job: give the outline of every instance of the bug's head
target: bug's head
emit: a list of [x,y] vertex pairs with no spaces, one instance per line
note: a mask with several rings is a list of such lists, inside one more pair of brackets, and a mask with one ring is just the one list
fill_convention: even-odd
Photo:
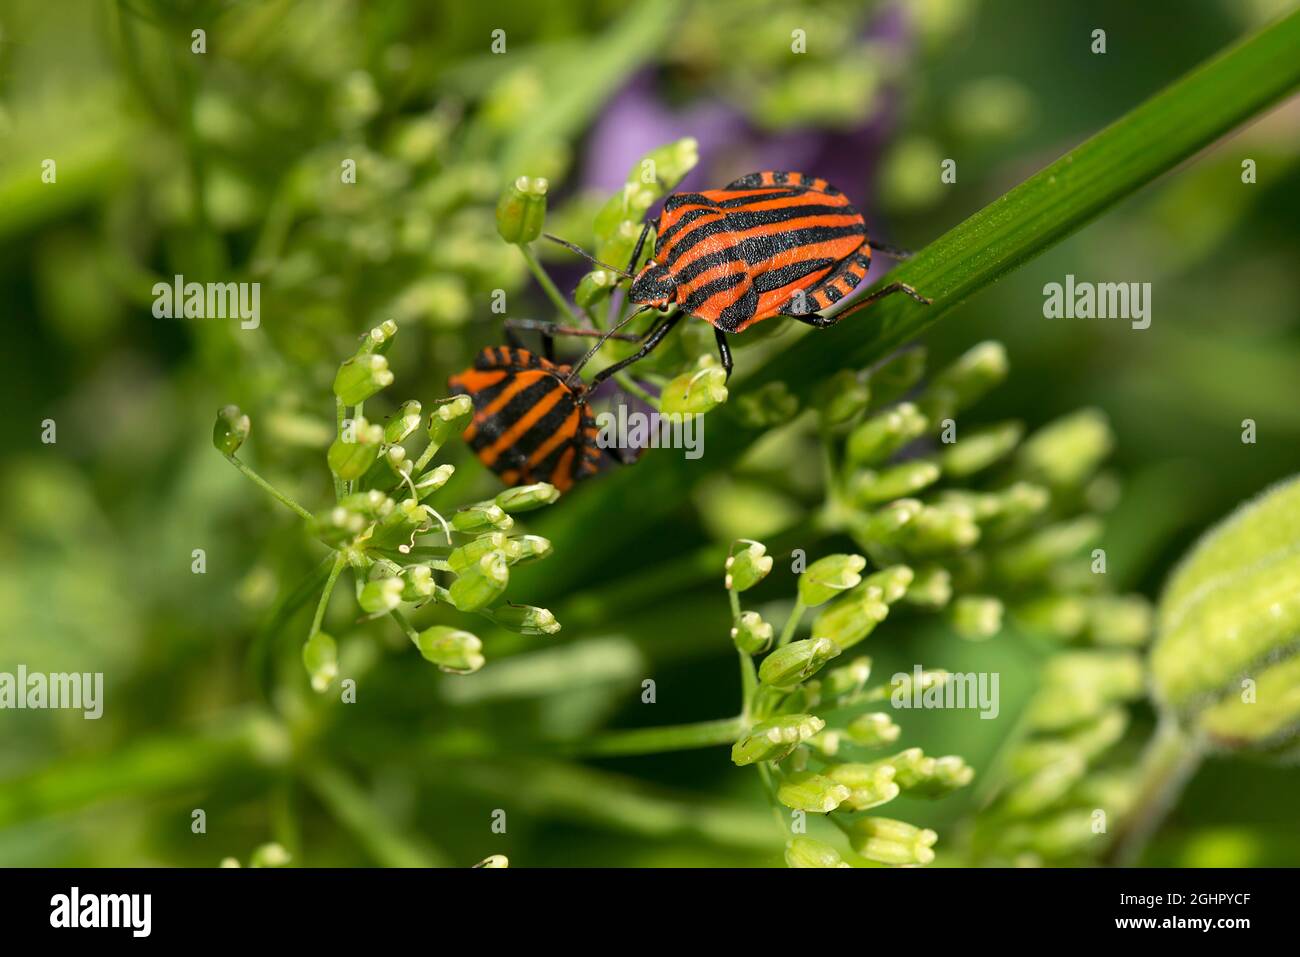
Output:
[[676,284],[667,268],[656,262],[650,261],[633,280],[628,297],[633,303],[662,309],[672,304],[676,298]]

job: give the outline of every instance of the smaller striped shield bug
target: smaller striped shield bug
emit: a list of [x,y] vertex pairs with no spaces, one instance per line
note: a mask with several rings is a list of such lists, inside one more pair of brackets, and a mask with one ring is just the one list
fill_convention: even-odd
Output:
[[[930,300],[902,281],[884,285],[834,316],[824,312],[852,292],[868,273],[872,252],[864,219],[841,192],[822,179],[795,172],[765,171],[744,176],[717,190],[673,193],[666,199],[659,217],[646,222],[626,270],[600,263],[580,248],[548,233],[547,237],[632,282],[627,298],[643,308],[625,318],[612,332],[641,312],[653,308],[665,313],[640,339],[641,347],[632,355],[600,371],[591,381],[590,388],[653,351],[684,316],[696,316],[713,326],[722,365],[730,375],[733,360],[726,338],[770,317],[786,316],[820,329],[835,324],[888,295],[901,292],[928,306]],[[630,270],[638,261],[652,228],[656,234],[653,256],[634,276]],[[874,248],[900,259],[908,255],[877,244]],[[579,368],[599,347],[599,342],[575,368]]]

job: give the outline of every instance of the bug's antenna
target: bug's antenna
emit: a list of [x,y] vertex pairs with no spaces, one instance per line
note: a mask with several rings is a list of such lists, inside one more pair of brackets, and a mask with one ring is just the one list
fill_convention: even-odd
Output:
[[602,348],[604,344],[616,334],[629,322],[634,318],[653,307],[646,305],[634,311],[624,318],[602,336],[578,362],[574,364],[569,375],[565,380],[565,385],[571,387],[585,364]]
[[549,240],[565,247],[576,253],[602,269],[616,273],[628,279],[634,278],[629,272],[607,264],[597,259],[578,246],[554,235],[545,232],[544,237]]

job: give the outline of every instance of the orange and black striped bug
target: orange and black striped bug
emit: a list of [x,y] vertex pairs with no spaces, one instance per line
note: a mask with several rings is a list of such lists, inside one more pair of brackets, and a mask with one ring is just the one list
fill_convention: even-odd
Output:
[[580,382],[572,386],[568,381],[572,369],[518,347],[501,346],[482,349],[471,367],[449,379],[451,392],[469,395],[476,411],[463,436],[478,458],[509,486],[547,481],[564,493],[577,481],[596,473],[600,463],[596,424],[586,400],[587,387]]
[[[853,291],[869,270],[872,251],[863,217],[840,191],[824,180],[794,172],[766,171],[747,175],[718,190],[675,193],[668,197],[659,216],[645,224],[627,269],[638,261],[652,227],[656,236],[653,256],[636,275],[598,262],[575,245],[548,234],[548,238],[631,280],[629,300],[645,309],[671,310],[639,338],[643,346],[634,354],[600,371],[591,381],[590,388],[653,351],[683,316],[695,316],[713,325],[723,366],[730,375],[733,361],[725,338],[773,316],[787,316],[815,327],[830,326],[892,293],[903,292],[927,306],[931,301],[903,282],[888,283],[834,316],[821,314]],[[874,248],[900,258],[907,254],[878,245]]]

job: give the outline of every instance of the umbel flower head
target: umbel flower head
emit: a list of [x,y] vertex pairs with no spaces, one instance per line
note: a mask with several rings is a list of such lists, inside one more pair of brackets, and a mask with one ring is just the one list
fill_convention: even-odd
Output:
[[417,631],[406,615],[434,603],[455,612],[477,615],[513,632],[534,636],[555,634],[561,627],[549,610],[506,600],[512,566],[545,558],[552,550],[548,540],[518,532],[513,517],[555,502],[559,492],[546,483],[508,489],[491,500],[464,504],[445,517],[434,506],[436,495],[455,470],[450,464],[434,464],[434,458],[448,442],[458,440],[474,410],[467,396],[435,400],[428,409],[415,398],[401,402],[384,422],[368,421],[361,408],[394,382],[386,357],[398,328],[389,321],[368,332],[355,354],[341,364],[334,381],[338,430],[325,458],[334,482],[335,502],[313,514],[268,483],[235,455],[252,432],[250,418],[232,405],[219,411],[213,433],[214,446],[238,469],[301,517],[312,534],[331,551],[325,583],[301,657],[313,690],[325,692],[339,675],[339,643],[322,629],[324,614],[340,574],[349,568],[357,581],[356,600],[365,618],[389,617],[403,630],[425,658],[450,674],[470,674],[485,665],[482,640],[470,631],[442,624]]

